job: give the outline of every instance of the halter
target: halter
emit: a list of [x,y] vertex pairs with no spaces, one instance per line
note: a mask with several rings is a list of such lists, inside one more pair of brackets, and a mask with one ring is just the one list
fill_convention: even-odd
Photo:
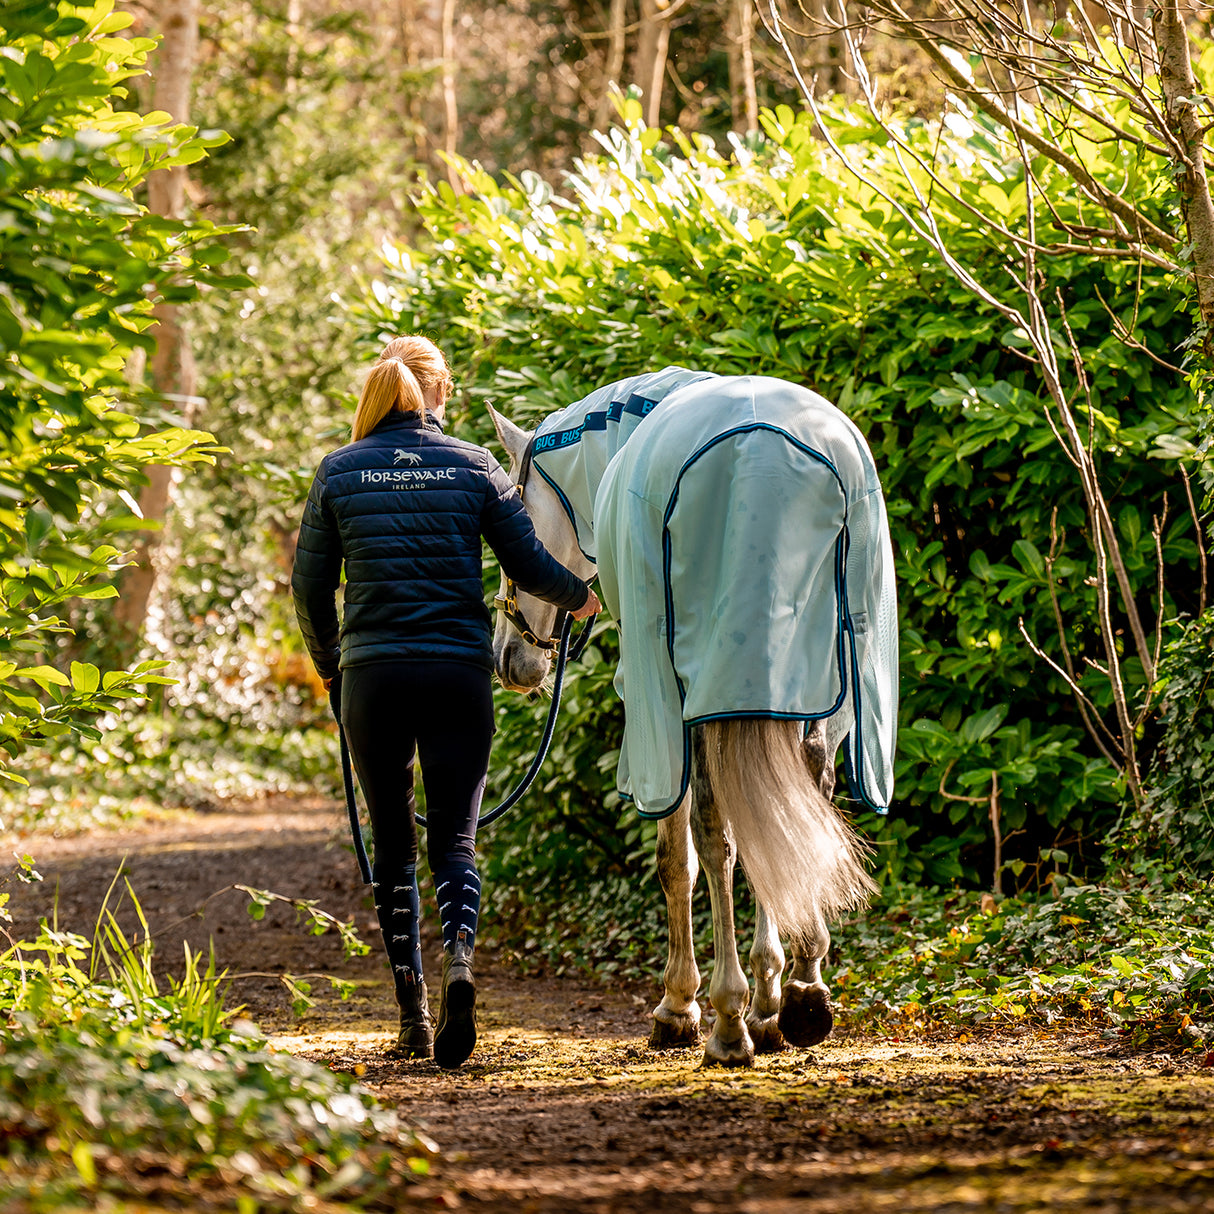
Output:
[[[543,652],[550,658],[555,656],[559,647],[561,627],[564,621],[565,611],[558,611],[554,625],[555,635],[543,639],[533,630],[518,604],[516,583],[506,575],[503,569],[504,593],[494,596],[494,605],[515,628],[526,643]],[[526,482],[532,467],[536,434],[533,433],[523,454],[516,483],[520,499],[522,501]]]

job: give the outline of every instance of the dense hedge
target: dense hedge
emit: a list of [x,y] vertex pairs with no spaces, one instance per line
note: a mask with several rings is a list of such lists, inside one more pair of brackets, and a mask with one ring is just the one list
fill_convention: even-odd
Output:
[[1170,642],[1159,667],[1161,734],[1150,773],[1150,786],[1141,812],[1127,816],[1118,835],[1124,867],[1148,872],[1163,867],[1208,876],[1214,863],[1214,743],[1207,714],[1214,705],[1214,612],[1207,611]]
[[[529,422],[612,379],[673,363],[724,372],[771,374],[806,384],[838,403],[865,431],[884,479],[899,570],[903,667],[898,802],[887,823],[866,816],[886,872],[937,880],[989,871],[987,805],[946,798],[940,790],[982,798],[997,772],[1010,855],[1037,860],[1039,848],[1098,839],[1113,819],[1121,790],[1117,773],[1087,738],[1070,693],[1023,641],[1018,622],[1052,655],[1060,648],[1046,577],[1055,509],[1058,541],[1052,570],[1070,645],[1077,654],[1098,657],[1086,514],[1077,478],[1050,431],[1038,379],[1016,332],[953,281],[886,203],[845,177],[813,136],[809,117],[783,109],[764,118],[766,134],[722,157],[709,144],[644,128],[631,111],[558,194],[533,175],[501,184],[469,165],[462,196],[440,182],[417,200],[431,238],[423,247],[389,249],[382,279],[369,285],[361,308],[368,342],[397,331],[424,330],[438,337],[456,366],[460,433],[482,442],[492,435],[481,402],[490,397],[519,422]],[[1196,608],[1196,548],[1174,460],[1164,457],[1189,433],[1194,404],[1185,380],[1150,357],[1170,358],[1189,332],[1181,287],[1161,270],[1070,254],[1043,264],[1046,297],[1060,291],[1092,382],[1092,438],[1142,611],[1155,619],[1152,520],[1167,492],[1174,505],[1162,539],[1168,581],[1165,618]],[[621,863],[644,834],[610,793],[621,711],[608,685],[615,638],[606,631],[586,670],[574,682],[543,804],[530,822],[503,823],[498,851],[536,857],[537,877],[558,880],[589,837]],[[955,124],[938,132],[909,128],[909,138],[935,140],[936,162],[966,188],[1003,201],[1011,223],[1024,206],[1022,175],[987,131]],[[1009,252],[963,215],[940,219],[956,252],[980,274],[999,281]],[[521,761],[537,733],[525,705],[503,702],[496,767]],[[880,167],[884,135],[842,111],[835,132]],[[1109,313],[1138,328],[1151,353],[1118,341]],[[1048,178],[1052,204],[1065,212],[1077,205],[1066,180]],[[1082,684],[1103,708],[1110,699],[1091,669]],[[1138,661],[1126,652],[1127,679],[1141,685]]]

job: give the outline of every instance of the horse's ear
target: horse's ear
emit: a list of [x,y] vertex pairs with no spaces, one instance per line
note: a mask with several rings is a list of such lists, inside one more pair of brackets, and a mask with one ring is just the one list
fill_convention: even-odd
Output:
[[517,465],[522,458],[529,439],[529,432],[523,430],[494,409],[487,401],[486,405],[492,419],[499,439],[509,456],[512,465]]

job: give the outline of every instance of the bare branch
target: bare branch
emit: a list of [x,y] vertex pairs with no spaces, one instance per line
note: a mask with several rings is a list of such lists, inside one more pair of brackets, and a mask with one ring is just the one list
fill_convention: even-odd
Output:
[[[1110,746],[1117,748],[1116,740],[1103,721],[1095,705],[1079,686],[1066,636],[1065,625],[1054,577],[1054,568],[1065,533],[1060,536],[1057,524],[1058,507],[1054,506],[1051,516],[1051,544],[1049,554],[1046,560],[1047,582],[1065,669],[1064,677],[1076,698],[1077,706],[1085,726],[1096,744],[1115,766],[1119,766],[1105,747],[1105,738]],[[1034,653],[1041,653],[1028,637],[1021,620],[1020,627]]]
[[945,785],[948,777],[956,763],[957,759],[952,759],[946,766],[940,780],[939,794],[947,800],[975,804],[985,804],[989,799],[985,796],[968,796],[946,792]]
[[1195,505],[1188,473],[1183,464],[1180,464],[1180,470],[1184,485],[1188,504],[1194,522],[1200,569],[1199,608],[1199,615],[1205,613],[1207,602],[1207,560],[1201,522]]
[[[614,36],[632,34],[641,29],[643,23],[638,21],[625,26],[621,29],[590,32],[581,30],[574,26],[570,26],[571,31],[581,41],[588,43],[598,41],[610,40]],[[670,21],[678,12],[689,4],[691,0],[672,0],[669,7],[657,10],[652,16],[652,20],[658,22]]]
[[[937,44],[923,38],[920,44],[941,75],[961,94],[969,98],[976,106],[1037,151],[1064,169],[1087,195],[1143,242],[1172,253],[1179,245],[1175,238],[1157,226],[1131,204],[1106,188],[1093,177],[1081,161],[1033,129],[1013,113],[996,97],[977,87]],[[894,0],[888,0],[889,19],[905,34],[916,26],[916,21]]]
[[[1161,514],[1153,519],[1153,535],[1157,567],[1157,605],[1156,636],[1154,654],[1154,669],[1158,669],[1161,655],[1163,636],[1163,617],[1165,605],[1164,595],[1165,583],[1165,570],[1162,549],[1162,533],[1167,519],[1169,504],[1167,494],[1164,492]],[[1147,691],[1147,705],[1153,691],[1153,684]]]
[[[1078,701],[1086,705],[1091,714],[1097,714],[1097,709],[1075,679],[1071,678],[1061,666],[1032,640],[1024,626],[1023,619],[1019,619],[1019,631],[1033,653],[1048,664],[1067,684]],[[1113,766],[1119,768],[1123,765],[1124,758],[1116,757],[1093,726],[1088,725],[1089,733],[1100,750]],[[1120,750],[1115,738],[1097,715],[1093,715],[1093,719],[1109,738],[1114,749]],[[1102,669],[1085,657],[1085,662],[1098,670]]]
[[[1135,294],[1133,325],[1128,327],[1113,311],[1096,285],[1095,293],[1111,322],[1118,340],[1128,347],[1142,352],[1158,365],[1179,375],[1184,375],[1183,369],[1169,362],[1157,355],[1144,343],[1133,337],[1133,328],[1137,328],[1137,316],[1141,297],[1141,284],[1139,290]],[[1141,282],[1141,268],[1140,266],[1139,285]]]
[[[1089,426],[1084,482],[1085,491],[1096,528],[1104,533],[1104,544],[1098,546],[1101,553],[1107,544],[1107,560],[1112,566],[1138,654],[1148,683],[1154,683],[1154,665],[1139,612],[1107,501],[1096,477],[1093,452],[1095,411],[1082,355],[1074,336],[1060,292],[1057,292],[1059,311],[1071,351],[1076,377],[1084,392]],[[1114,646],[1109,654],[1110,669],[1114,669],[1118,661]],[[1119,696],[1125,697],[1123,687]]]
[[[1060,446],[1077,470],[1091,524],[1091,543],[1096,565],[1094,585],[1105,666],[1085,656],[1084,661],[1108,680],[1117,718],[1117,732],[1110,731],[1078,683],[1061,623],[1059,629],[1070,674],[1039,649],[1020,625],[1026,641],[1064,680],[1076,696],[1086,726],[1104,755],[1122,771],[1135,804],[1141,804],[1143,796],[1136,752],[1136,727],[1122,674],[1118,635],[1113,623],[1110,587],[1115,578],[1144,671],[1152,681],[1155,662],[1147,644],[1095,462],[1095,413],[1085,368],[1060,295],[1058,302],[1074,373],[1073,395],[1082,396],[1087,406],[1087,436],[1082,435],[1064,385],[1053,334],[1038,283],[1037,193],[1041,188],[1033,169],[1033,154],[1040,154],[1071,176],[1081,194],[1102,208],[1112,225],[1112,239],[1130,245],[1150,244],[1170,252],[1180,243],[1089,173],[1081,159],[1035,127],[1023,109],[1025,95],[1037,87],[1053,88],[1054,80],[1033,59],[1004,54],[1000,61],[1009,87],[993,80],[990,89],[977,86],[960,61],[954,62],[946,33],[939,44],[922,36],[924,50],[946,80],[1011,135],[1025,171],[1025,232],[1012,233],[983,214],[980,221],[991,230],[1006,233],[1024,258],[1022,274],[1003,266],[1025,299],[1021,308],[995,293],[953,254],[938,225],[933,206],[936,190],[974,214],[974,210],[942,178],[934,159],[929,163],[884,116],[854,29],[841,21],[865,104],[889,138],[889,150],[910,199],[903,203],[866,163],[853,161],[840,146],[806,83],[786,38],[776,0],[771,0],[763,21],[787,59],[823,138],[844,167],[863,185],[885,200],[938,256],[951,274],[969,291],[1024,333],[1036,357],[1048,399],[1043,412]],[[930,29],[930,21],[917,26],[896,0],[874,0],[874,8],[909,36]],[[1003,34],[1020,37],[999,18],[983,34],[992,43]],[[1050,571],[1056,623],[1062,619]],[[1066,122],[1061,123],[1066,139],[1076,138]]]

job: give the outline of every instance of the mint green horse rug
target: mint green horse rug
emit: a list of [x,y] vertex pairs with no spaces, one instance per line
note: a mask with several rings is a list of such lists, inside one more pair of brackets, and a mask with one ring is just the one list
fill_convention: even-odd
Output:
[[645,817],[672,813],[688,790],[692,726],[728,716],[829,722],[828,737],[841,739],[851,794],[865,805],[884,813],[892,797],[898,690],[898,638],[893,560],[884,501],[873,460],[859,429],[837,408],[811,390],[769,376],[720,377],[671,368],[609,385],[544,420],[534,436],[533,468],[555,489],[576,530],[580,551],[596,563],[604,598],[621,628],[621,660],[615,684],[627,708],[617,785]]

